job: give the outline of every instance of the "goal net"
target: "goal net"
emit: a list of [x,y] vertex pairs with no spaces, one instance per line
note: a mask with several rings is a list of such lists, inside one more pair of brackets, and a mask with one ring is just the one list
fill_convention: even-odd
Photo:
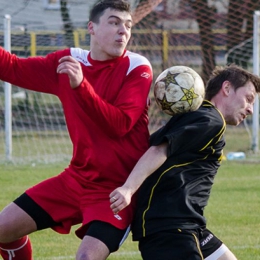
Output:
[[[254,11],[260,9],[260,2],[252,0],[239,1],[233,0],[196,0],[131,0],[131,5],[133,9],[133,16],[135,24],[132,31],[132,36],[128,48],[147,57],[152,64],[155,78],[166,68],[176,65],[183,65],[191,67],[201,75],[205,82],[213,68],[217,65],[223,65],[233,62],[253,71],[253,17]],[[72,46],[80,47],[85,49],[89,49],[89,36],[86,29],[89,9],[95,1],[67,0],[14,0],[10,1],[0,0],[1,8],[0,13],[3,20],[0,24],[0,45],[4,47],[4,18],[7,13],[11,18],[11,52],[21,57],[44,55],[50,52]],[[11,149],[10,160],[15,163],[21,163],[50,162],[70,159],[72,151],[71,143],[68,135],[61,105],[58,99],[50,95],[25,90],[15,86],[11,86],[11,106],[12,110],[11,139]],[[5,117],[5,88],[4,83],[0,81],[0,163],[6,162],[8,149],[6,144]],[[164,124],[170,117],[159,110],[153,98],[153,89],[150,90],[151,104],[149,111],[150,121],[150,132],[154,131]]]

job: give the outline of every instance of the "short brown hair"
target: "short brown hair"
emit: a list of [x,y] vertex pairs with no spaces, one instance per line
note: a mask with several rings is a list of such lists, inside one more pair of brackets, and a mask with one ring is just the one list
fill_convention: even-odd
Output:
[[100,0],[96,2],[90,11],[89,17],[89,21],[91,21],[95,23],[98,23],[100,18],[106,9],[110,8],[116,10],[124,12],[128,12],[131,13],[130,3],[128,1],[122,0]]
[[248,81],[252,82],[254,86],[257,93],[259,93],[260,91],[260,77],[251,73],[244,69],[234,64],[230,64],[230,65],[223,67],[217,66],[213,71],[207,83],[206,88],[205,99],[210,100],[219,92],[221,88],[224,81],[228,81],[231,83],[235,90],[239,88],[244,86]]

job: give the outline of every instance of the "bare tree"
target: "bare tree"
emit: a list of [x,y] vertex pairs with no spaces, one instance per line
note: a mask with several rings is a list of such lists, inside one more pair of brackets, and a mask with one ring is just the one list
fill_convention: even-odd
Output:
[[[214,8],[209,8],[207,0],[189,0],[189,4],[190,4],[194,12],[197,21],[199,26],[199,31],[201,43],[202,58],[203,62],[201,76],[205,81],[215,66],[214,39],[212,31],[212,24],[215,22],[210,18],[214,17],[215,12]],[[142,20],[146,16],[160,3],[163,1],[161,0],[143,0],[139,2],[139,3],[133,14],[134,25],[135,24]]]
[[189,0],[189,2],[195,13],[195,15],[199,28],[200,39],[202,55],[202,69],[201,76],[205,82],[208,78],[210,74],[216,65],[215,61],[214,42],[214,37],[212,31],[212,26],[214,22],[213,18],[215,15],[215,9],[208,6],[208,1],[206,0]]
[[63,25],[65,33],[65,45],[69,47],[73,47],[74,45],[73,25],[72,21],[71,21],[67,3],[69,1],[65,0],[61,0],[60,3],[60,7],[61,15],[63,23]]
[[139,22],[145,17],[152,12],[153,9],[160,4],[163,0],[141,0],[138,4],[133,13],[133,23],[136,24]]

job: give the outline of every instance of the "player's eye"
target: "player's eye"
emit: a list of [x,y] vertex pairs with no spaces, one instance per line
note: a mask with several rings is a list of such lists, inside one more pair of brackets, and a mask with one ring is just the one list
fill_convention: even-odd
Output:
[[125,26],[126,28],[130,30],[132,27],[132,23],[127,23]]
[[119,24],[118,23],[114,21],[112,22],[110,22],[110,24],[115,25]]
[[254,102],[254,98],[252,96],[248,96],[247,98],[247,102],[250,104],[253,104]]

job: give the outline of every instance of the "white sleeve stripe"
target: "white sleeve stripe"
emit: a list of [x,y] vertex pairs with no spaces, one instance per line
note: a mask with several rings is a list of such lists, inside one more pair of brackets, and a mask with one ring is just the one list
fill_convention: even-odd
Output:
[[70,48],[71,56],[74,58],[78,61],[82,63],[86,66],[91,66],[91,65],[88,60],[87,58],[88,56],[89,51],[88,50],[84,50],[80,48]]
[[139,55],[139,54],[128,51],[127,51],[125,55],[129,57],[130,65],[129,67],[126,75],[127,75],[133,70],[137,67],[143,65],[145,65],[149,66],[152,70],[152,67],[150,63],[147,58],[146,58],[143,56]]

